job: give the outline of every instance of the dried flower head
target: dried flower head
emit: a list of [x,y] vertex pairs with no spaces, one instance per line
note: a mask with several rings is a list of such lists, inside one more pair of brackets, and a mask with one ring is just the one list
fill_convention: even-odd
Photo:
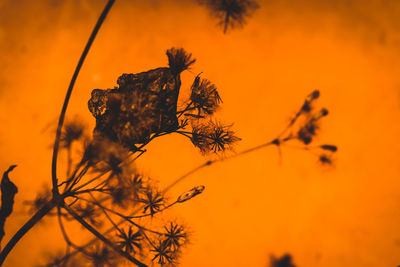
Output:
[[24,203],[30,206],[29,211],[30,213],[34,213],[38,211],[40,209],[47,203],[51,200],[52,195],[51,191],[47,185],[45,186],[44,186],[40,192],[38,192],[34,200],[30,201],[25,201]]
[[60,141],[63,146],[63,147],[67,148],[71,147],[71,145],[73,142],[78,140],[82,138],[84,134],[85,130],[85,125],[80,120],[76,119],[70,121],[66,121],[65,125],[64,126]]
[[127,232],[123,230],[117,235],[119,239],[118,243],[117,241],[118,246],[122,248],[123,250],[124,251],[130,254],[136,253],[136,249],[141,250],[142,248],[141,242],[143,238],[141,233],[140,230],[139,230],[135,232],[133,231],[131,226],[130,225]]
[[134,173],[129,180],[127,188],[131,191],[132,195],[133,201],[138,201],[139,199],[139,195],[145,192],[145,188],[142,174]]
[[306,113],[311,112],[312,108],[312,105],[313,101],[319,98],[320,94],[319,90],[315,90],[307,96],[301,109],[301,112],[305,112]]
[[259,6],[257,2],[253,0],[199,0],[199,2],[207,7],[213,16],[215,16],[219,21],[219,23],[223,28],[224,33],[226,33],[230,27],[231,28],[241,27],[246,23],[246,19],[251,16],[254,12]]
[[332,155],[326,154],[322,154],[320,155],[318,161],[319,159],[320,164],[324,166],[331,165],[333,164]]
[[201,152],[205,154],[211,152],[216,153],[223,152],[227,150],[232,150],[235,143],[242,140],[236,136],[235,136],[234,132],[230,129],[232,125],[227,125],[225,126],[217,122],[210,121],[206,124],[203,124],[192,126],[192,135],[191,140],[194,145],[199,148]]
[[159,211],[164,204],[164,199],[160,192],[155,192],[149,189],[145,194],[145,197],[139,200],[139,202],[144,203],[144,208],[143,213],[146,213],[147,210],[149,210],[151,215],[152,216]]
[[186,237],[186,234],[183,227],[171,222],[169,226],[165,226],[165,238],[164,242],[165,242],[167,247],[169,247],[171,251],[175,251],[179,250],[182,245],[185,241]]
[[99,217],[101,217],[101,211],[93,204],[86,202],[82,204],[82,200],[74,207],[78,215],[84,219],[90,222],[92,225],[99,226],[101,225],[101,220],[100,222]]
[[116,185],[118,186],[113,186],[108,189],[110,189],[109,192],[110,195],[112,200],[112,204],[116,205],[122,208],[126,208],[128,206],[131,194],[131,190],[123,185]]
[[192,54],[188,53],[182,48],[171,48],[166,51],[169,63],[169,67],[173,75],[176,76],[180,74],[182,72],[188,69],[196,60],[192,58]]
[[103,164],[96,167],[100,170],[109,168],[113,169],[117,172],[121,171],[120,170],[119,164],[128,157],[129,151],[121,145],[108,139],[109,138],[104,138],[99,136],[95,136],[93,140],[89,142],[86,148],[84,153],[83,160],[89,162],[90,165],[94,165],[101,162]]
[[319,121],[315,120],[310,120],[298,130],[297,134],[297,138],[306,145],[310,144],[311,143],[313,138],[316,134],[319,127],[317,123]]
[[271,256],[270,265],[272,267],[297,267],[293,264],[292,259],[292,258],[290,254],[286,254],[281,257],[277,258],[276,258],[273,256]]
[[222,101],[218,93],[216,86],[209,81],[205,79],[201,79],[198,75],[194,81],[191,87],[191,94],[190,99],[194,105],[194,106],[198,111],[199,115],[202,113],[209,115],[213,114],[217,109]]
[[156,261],[157,263],[161,265],[170,264],[174,263],[175,257],[175,253],[172,251],[171,251],[169,246],[162,240],[158,240],[158,244],[154,245],[152,250],[150,251],[154,252],[155,256],[153,257],[152,261]]
[[108,247],[104,245],[102,245],[96,244],[90,251],[86,253],[86,255],[89,259],[93,265],[95,267],[103,267],[108,266],[110,267],[115,266],[118,264],[119,256],[115,254],[115,252]]

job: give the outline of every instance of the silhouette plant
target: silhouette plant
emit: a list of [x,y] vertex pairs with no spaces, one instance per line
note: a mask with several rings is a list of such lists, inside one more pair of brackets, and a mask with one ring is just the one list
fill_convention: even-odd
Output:
[[271,256],[270,259],[270,267],[296,267],[292,261],[292,256],[289,254],[285,254],[281,257],[276,258],[275,256]]
[[[78,266],[90,263],[94,266],[116,266],[127,261],[138,266],[147,266],[150,262],[161,265],[176,265],[189,236],[185,227],[175,222],[154,226],[153,219],[171,207],[188,201],[204,191],[204,185],[196,186],[176,197],[174,201],[167,201],[165,195],[172,186],[204,167],[272,145],[280,149],[284,146],[294,147],[290,142],[297,142],[302,145],[297,147],[316,155],[322,164],[332,164],[332,156],[337,150],[336,146],[327,144],[316,146],[310,146],[318,132],[320,120],[329,113],[326,109],[315,110],[315,102],[319,97],[319,91],[315,90],[307,96],[302,106],[284,130],[275,138],[268,142],[232,155],[206,161],[179,178],[162,190],[156,187],[151,179],[140,173],[134,166],[135,161],[146,152],[146,146],[156,138],[175,133],[187,138],[204,154],[222,154],[233,147],[240,139],[235,135],[231,125],[224,125],[212,116],[222,103],[216,85],[197,74],[190,88],[190,95],[181,109],[177,104],[181,86],[180,74],[196,63],[191,54],[180,48],[167,49],[168,67],[163,67],[136,74],[122,74],[117,80],[118,86],[112,89],[93,89],[87,107],[97,122],[91,138],[87,137],[85,125],[76,120],[64,122],[66,112],[75,81],[92,44],[114,1],[109,0],[97,22],[79,61],[68,88],[58,123],[53,149],[52,174],[52,188],[39,193],[36,199],[28,203],[32,206],[33,215],[6,244],[0,254],[0,265],[4,263],[7,256],[21,238],[45,216],[56,216],[66,245],[66,251],[52,258],[45,266]],[[0,212],[0,236],[4,236],[4,223],[12,211],[14,197],[18,189],[9,179],[8,175],[15,165],[5,172],[1,183],[2,201]],[[77,245],[69,236],[67,223],[77,222],[95,238],[84,245]],[[220,1],[225,4],[239,5],[242,9],[226,15],[224,31],[236,20],[242,23],[244,17],[237,14],[252,7],[251,1]],[[57,173],[57,159],[60,151],[67,152],[66,175],[63,179]],[[72,156],[73,145],[83,145],[83,151],[77,161]]]
[[223,32],[226,33],[231,29],[242,27],[246,24],[248,18],[252,16],[255,10],[259,8],[257,1],[251,0],[198,0],[199,4],[203,5],[207,7],[211,15],[217,19],[219,25],[223,28]]

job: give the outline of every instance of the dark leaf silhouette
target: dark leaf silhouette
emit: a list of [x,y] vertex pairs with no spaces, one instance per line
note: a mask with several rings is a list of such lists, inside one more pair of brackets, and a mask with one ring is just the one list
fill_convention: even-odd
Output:
[[12,213],[14,202],[14,198],[18,191],[18,189],[16,185],[12,182],[10,180],[8,176],[8,173],[12,171],[17,165],[11,165],[8,170],[4,172],[3,177],[1,181],[0,188],[1,186],[1,199],[2,201],[0,211],[0,241],[1,241],[5,234],[4,229],[5,222],[7,217]]

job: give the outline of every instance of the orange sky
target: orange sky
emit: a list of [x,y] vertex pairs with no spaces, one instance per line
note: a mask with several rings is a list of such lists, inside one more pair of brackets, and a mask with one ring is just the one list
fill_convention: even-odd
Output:
[[[184,222],[193,231],[192,242],[181,259],[181,266],[267,266],[271,254],[291,253],[297,267],[396,266],[400,264],[400,167],[398,160],[400,153],[399,135],[400,97],[400,5],[398,1],[354,0],[260,1],[260,8],[245,27],[224,35],[204,8],[192,1],[176,0],[117,0],[90,52],[77,81],[68,112],[69,117],[79,114],[92,128],[94,123],[86,105],[93,88],[113,88],[120,74],[140,72],[167,65],[165,50],[171,47],[183,47],[198,59],[191,72],[184,73],[182,91],[187,91],[194,76],[200,72],[217,85],[224,102],[223,108],[215,115],[226,122],[232,122],[242,140],[237,151],[268,141],[279,133],[299,107],[307,94],[317,88],[322,92],[318,104],[329,109],[330,115],[324,119],[318,142],[339,145],[335,168],[327,170],[319,166],[313,156],[301,151],[284,149],[281,165],[276,149],[272,147],[203,169],[170,191],[172,198],[199,183],[207,187],[202,195],[176,208],[167,215]],[[68,83],[81,52],[99,13],[106,1],[94,0],[79,1],[39,0],[0,0],[0,170],[6,170],[11,163],[20,165],[9,175],[19,188],[15,212],[6,224],[6,239],[26,220],[24,200],[32,199],[44,183],[50,183],[52,130],[43,130],[57,119]],[[155,140],[139,163],[140,168],[164,186],[205,160],[193,145],[181,136],[171,136]],[[10,255],[5,266],[33,266],[42,256],[41,252],[62,244],[57,227],[53,228],[51,220],[46,220],[26,236]]]

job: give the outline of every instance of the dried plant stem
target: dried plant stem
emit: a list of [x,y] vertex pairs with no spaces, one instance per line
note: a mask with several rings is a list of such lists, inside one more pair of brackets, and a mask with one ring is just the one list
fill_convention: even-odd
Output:
[[[98,19],[96,24],[83,51],[73,75],[69,85],[59,119],[56,134],[53,150],[52,165],[52,185],[53,199],[47,203],[32,216],[17,232],[9,241],[0,254],[0,266],[3,264],[7,256],[21,238],[53,208],[59,205],[60,194],[58,189],[57,168],[57,160],[60,143],[61,133],[70,97],[76,80],[86,57],[90,49],[99,30],[115,1],[116,0],[109,0]],[[142,267],[146,265],[138,265]]]
[[58,153],[60,142],[61,132],[65,117],[70,97],[76,80],[86,57],[89,51],[100,28],[115,1],[116,0],[109,0],[106,5],[98,19],[98,20],[93,30],[83,51],[75,70],[69,85],[64,102],[59,119],[57,128],[55,141],[53,149],[52,166],[52,186],[53,196],[59,195],[57,173],[57,161]]
[[109,246],[115,251],[133,263],[134,263],[138,266],[145,267],[147,266],[133,257],[129,254],[125,252],[120,249],[104,236],[104,235],[100,233],[94,228],[89,224],[81,217],[70,208],[69,207],[65,205],[64,207],[70,215],[74,217],[79,223],[94,235],[103,242]]
[[32,216],[17,232],[9,241],[0,254],[0,266],[3,264],[6,258],[10,252],[21,238],[37,223],[57,205],[55,201],[51,201],[47,203]]
[[244,150],[229,157],[221,158],[207,161],[197,166],[185,174],[178,178],[166,187],[162,192],[165,193],[171,189],[171,188],[191,175],[206,167],[210,166],[218,162],[220,162],[235,158],[236,157],[252,152],[268,146],[273,144],[280,145],[275,143],[277,139],[273,139],[275,140]]
[[[180,182],[188,177],[204,168],[212,165],[218,162],[220,162],[240,156],[271,145],[278,145],[276,139],[272,140],[272,141],[244,150],[232,156],[227,158],[223,158],[212,160],[207,161],[201,164],[189,171],[185,174],[178,178],[164,189],[161,193],[165,193],[168,191],[174,186]],[[139,228],[143,228],[129,219],[131,218],[137,218],[134,216],[141,208],[134,210],[129,216],[125,216],[121,214],[119,214],[112,210],[104,208],[105,207],[99,206],[121,217],[121,219],[116,225],[118,226],[126,222],[129,222],[139,227]],[[73,256],[80,252],[77,250],[75,250],[66,255],[59,260],[62,262],[68,258]],[[81,246],[83,248],[91,245],[96,242],[96,239],[93,239]],[[112,227],[102,233],[105,235],[109,233],[116,228]],[[177,203],[175,202],[168,206],[169,207]],[[90,202],[89,200],[84,199],[80,199]],[[143,215],[138,217],[144,217]],[[286,141],[288,140],[283,140]],[[148,230],[150,229],[145,229]]]

